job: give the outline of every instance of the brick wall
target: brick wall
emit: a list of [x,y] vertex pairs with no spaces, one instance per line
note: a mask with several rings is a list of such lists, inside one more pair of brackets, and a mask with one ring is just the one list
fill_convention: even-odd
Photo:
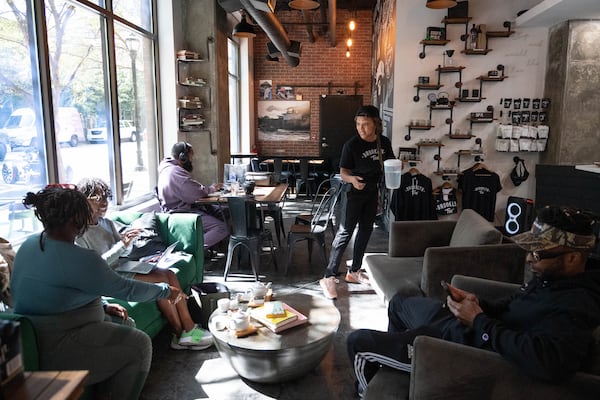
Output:
[[[293,86],[296,94],[301,94],[304,101],[311,101],[310,141],[273,141],[269,142],[259,141],[257,132],[254,132],[258,152],[262,155],[278,155],[287,154],[297,156],[319,156],[319,98],[321,94],[335,94],[339,91],[349,95],[363,95],[366,104],[371,97],[372,29],[372,11],[356,11],[357,28],[352,35],[354,44],[351,49],[351,57],[346,59],[346,40],[349,36],[347,25],[352,13],[338,9],[336,29],[336,46],[332,48],[328,34],[324,33],[320,25],[313,25],[313,32],[316,39],[314,43],[310,43],[305,24],[285,24],[284,22],[303,23],[302,13],[298,11],[281,12],[276,15],[288,32],[289,38],[303,43],[300,61],[298,67],[291,67],[281,57],[279,62],[270,62],[266,60],[268,38],[259,28],[254,42],[255,102],[259,99],[261,80],[272,80],[273,94],[277,85]],[[320,10],[307,12],[314,22],[320,22]],[[356,81],[360,86],[355,94],[354,87],[341,87],[354,85]],[[332,83],[331,88],[327,87],[328,83]]]

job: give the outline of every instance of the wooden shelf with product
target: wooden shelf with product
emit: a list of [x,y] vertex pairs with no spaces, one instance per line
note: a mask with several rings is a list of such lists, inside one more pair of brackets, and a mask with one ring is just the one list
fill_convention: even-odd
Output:
[[492,49],[488,49],[490,48],[486,49],[466,49],[461,51],[461,53],[468,55],[485,55],[492,51]]
[[470,139],[474,137],[475,137],[475,135],[469,134],[449,134],[447,135],[449,139]]
[[206,119],[210,116],[205,112],[210,109],[212,102],[211,86],[205,77],[210,75],[208,69],[210,67],[209,60],[210,46],[214,41],[213,37],[208,37],[207,40],[206,58],[201,57],[199,53],[188,50],[178,50],[176,60],[176,76],[177,84],[181,89],[178,94],[178,126],[180,132],[203,132],[209,135],[211,154],[216,154],[216,149],[213,148],[213,141],[211,129],[211,121]]
[[408,129],[408,133],[405,137],[406,142],[411,140],[411,131],[413,130],[422,131],[429,130],[434,127],[434,126],[430,124],[424,125],[420,125],[411,124],[407,125]]
[[426,90],[431,91],[438,90],[445,85],[437,84],[415,84],[414,87],[417,88],[417,93],[413,98],[413,102],[417,102],[420,100],[419,93],[422,90]]
[[485,99],[487,99],[484,97],[459,97],[455,100],[462,102],[480,102]]
[[437,40],[425,39],[418,42],[423,45],[422,46],[422,51],[423,52],[419,53],[419,58],[424,59],[426,56],[425,50],[426,46],[445,46],[448,42],[449,44],[450,40]]

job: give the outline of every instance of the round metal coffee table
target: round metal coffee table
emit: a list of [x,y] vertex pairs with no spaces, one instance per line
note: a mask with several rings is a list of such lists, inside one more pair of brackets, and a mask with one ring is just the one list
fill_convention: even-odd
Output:
[[215,321],[226,316],[217,310],[209,318],[209,329],[214,337],[216,347],[222,357],[228,360],[238,375],[249,380],[262,383],[274,383],[292,380],[300,377],[308,373],[318,365],[331,346],[341,319],[339,311],[328,301],[322,298],[309,295],[296,293],[296,294],[277,296],[276,299],[286,303],[308,317],[308,323],[288,329],[278,334],[272,332],[267,328],[254,321],[251,323],[259,328],[257,333],[244,338],[238,338],[227,329],[220,331],[216,329]]

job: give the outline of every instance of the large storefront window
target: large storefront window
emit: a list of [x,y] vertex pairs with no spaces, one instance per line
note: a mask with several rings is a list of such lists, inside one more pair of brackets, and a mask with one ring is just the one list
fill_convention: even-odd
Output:
[[[3,168],[0,183],[0,236],[15,241],[41,228],[30,210],[23,209],[21,201],[27,191],[36,191],[51,182],[76,183],[84,177],[99,177],[110,183],[114,193],[113,205],[131,203],[151,197],[156,177],[157,155],[157,112],[154,62],[155,38],[152,32],[152,0],[75,1],[59,0],[0,0],[0,164]],[[107,9],[107,3],[112,3],[113,10]],[[45,19],[45,24],[34,23]]]

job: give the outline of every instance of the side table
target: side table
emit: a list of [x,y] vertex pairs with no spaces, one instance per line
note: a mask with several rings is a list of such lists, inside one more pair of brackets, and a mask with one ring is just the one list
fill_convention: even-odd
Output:
[[285,330],[278,334],[274,333],[256,321],[251,322],[259,328],[257,333],[244,338],[238,338],[227,329],[220,331],[216,329],[215,318],[226,315],[216,310],[210,317],[208,326],[215,340],[216,347],[222,357],[228,360],[238,375],[251,381],[262,383],[276,383],[296,379],[308,373],[318,365],[331,346],[339,325],[341,318],[339,311],[328,301],[323,298],[304,294],[295,293],[288,295],[277,296],[277,300],[284,302],[308,317],[308,323]]

